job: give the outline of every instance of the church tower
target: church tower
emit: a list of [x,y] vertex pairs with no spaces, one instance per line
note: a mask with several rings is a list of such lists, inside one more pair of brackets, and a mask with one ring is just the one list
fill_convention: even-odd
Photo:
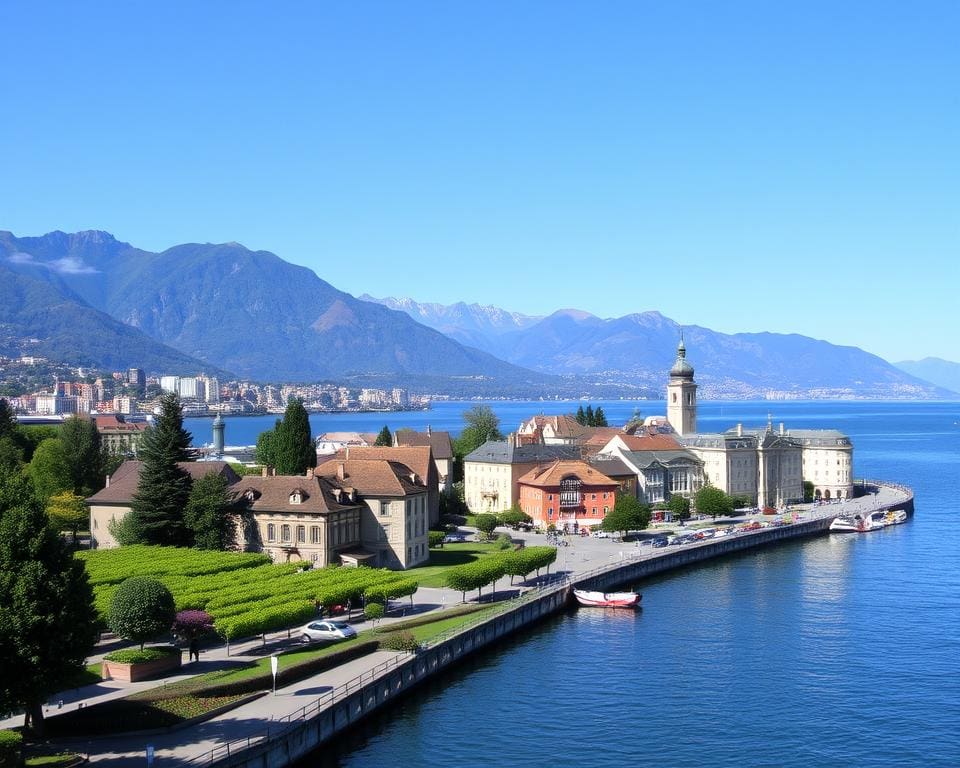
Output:
[[670,371],[667,389],[667,419],[675,432],[681,436],[693,434],[697,432],[697,409],[696,394],[697,386],[694,381],[694,368],[685,358],[686,351],[682,335],[678,347],[676,360]]

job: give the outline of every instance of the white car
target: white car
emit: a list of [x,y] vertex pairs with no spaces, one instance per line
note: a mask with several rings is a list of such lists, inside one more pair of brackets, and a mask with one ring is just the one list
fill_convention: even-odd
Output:
[[313,621],[300,629],[303,642],[327,641],[332,642],[338,641],[358,636],[356,630],[344,622],[334,621]]
[[594,531],[592,535],[596,538],[611,538],[611,534],[609,532],[600,530],[601,531]]

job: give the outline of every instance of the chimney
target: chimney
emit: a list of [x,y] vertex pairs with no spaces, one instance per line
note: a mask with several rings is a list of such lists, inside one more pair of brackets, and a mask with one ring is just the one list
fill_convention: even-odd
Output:
[[743,428],[742,423],[738,423],[737,426],[737,436],[742,438],[743,434]]
[[305,472],[305,477],[308,479],[312,479],[314,476],[314,468],[308,467]]
[[105,487],[109,488],[110,484],[110,476],[109,473],[106,477],[106,480]]
[[427,435],[431,435],[432,434],[432,430],[430,425],[428,424],[426,428],[426,431]]
[[343,461],[337,462],[337,479],[342,482],[345,478],[345,465]]
[[785,435],[785,427],[783,422],[782,421],[779,425],[779,433],[781,436]]

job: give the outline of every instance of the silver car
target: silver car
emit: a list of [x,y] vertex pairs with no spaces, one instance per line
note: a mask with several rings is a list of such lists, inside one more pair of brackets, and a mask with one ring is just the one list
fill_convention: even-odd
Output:
[[304,642],[326,641],[331,643],[358,636],[356,630],[344,622],[334,621],[313,621],[301,628],[301,637]]

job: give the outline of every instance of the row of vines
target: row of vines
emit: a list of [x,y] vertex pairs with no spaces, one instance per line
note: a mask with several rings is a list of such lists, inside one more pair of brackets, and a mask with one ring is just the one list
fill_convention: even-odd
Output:
[[102,617],[106,617],[114,591],[123,580],[131,576],[150,576],[158,579],[172,592],[177,610],[205,610],[214,620],[214,628],[227,640],[248,637],[306,622],[315,615],[317,604],[327,607],[353,602],[370,601],[384,602],[389,599],[412,595],[417,591],[417,582],[405,574],[383,569],[334,567],[322,569],[305,569],[302,563],[271,564],[268,556],[141,546],[77,553],[84,561],[94,592],[96,608]]

